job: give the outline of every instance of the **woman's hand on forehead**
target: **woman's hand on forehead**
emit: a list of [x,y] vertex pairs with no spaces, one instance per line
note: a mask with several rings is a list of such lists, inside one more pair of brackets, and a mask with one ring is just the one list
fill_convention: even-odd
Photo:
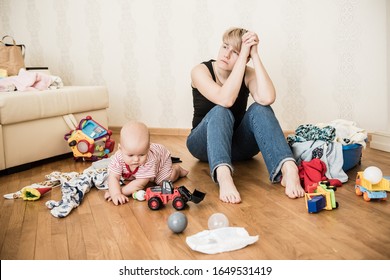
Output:
[[259,41],[258,37],[256,33],[251,31],[249,31],[242,36],[242,40],[244,43],[251,42],[257,42]]

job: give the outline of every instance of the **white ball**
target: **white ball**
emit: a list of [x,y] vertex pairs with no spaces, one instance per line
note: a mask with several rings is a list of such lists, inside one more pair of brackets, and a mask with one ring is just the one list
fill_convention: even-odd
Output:
[[146,192],[144,190],[140,190],[134,193],[133,194],[133,198],[140,201],[144,201],[145,200],[145,196]]
[[220,213],[215,213],[210,216],[208,220],[208,228],[211,230],[224,227],[228,227],[229,226],[229,222],[227,217],[224,214]]
[[370,166],[365,169],[363,173],[364,178],[373,184],[376,184],[380,182],[383,176],[383,174],[381,170],[377,167],[373,166]]

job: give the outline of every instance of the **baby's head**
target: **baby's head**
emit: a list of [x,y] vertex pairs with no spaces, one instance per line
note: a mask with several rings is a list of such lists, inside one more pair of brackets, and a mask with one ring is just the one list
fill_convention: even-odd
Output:
[[120,133],[120,143],[119,148],[122,154],[123,160],[130,166],[136,167],[145,163],[147,159],[147,155],[149,151],[150,145],[150,136],[149,131],[146,125],[140,122],[134,121],[130,121],[123,126]]

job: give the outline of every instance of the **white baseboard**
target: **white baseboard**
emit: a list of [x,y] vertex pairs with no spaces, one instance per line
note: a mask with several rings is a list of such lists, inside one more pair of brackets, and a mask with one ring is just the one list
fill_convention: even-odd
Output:
[[387,152],[390,152],[390,133],[388,132],[373,132],[375,133],[371,133],[371,135],[370,148],[371,148]]

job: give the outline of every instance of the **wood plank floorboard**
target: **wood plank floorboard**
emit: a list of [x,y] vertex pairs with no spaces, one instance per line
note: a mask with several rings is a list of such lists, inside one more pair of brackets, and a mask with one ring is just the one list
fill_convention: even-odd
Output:
[[[304,199],[288,199],[281,184],[273,184],[269,182],[267,169],[260,154],[251,160],[235,163],[234,177],[242,198],[242,203],[235,205],[220,202],[218,188],[211,180],[208,165],[193,158],[186,149],[186,136],[170,136],[152,135],[152,142],[164,144],[174,156],[180,157],[182,161],[181,165],[190,172],[187,177],[175,182],[176,186],[184,185],[191,191],[196,189],[206,193],[205,200],[198,204],[189,202],[187,208],[182,211],[188,217],[188,225],[183,233],[175,234],[167,227],[167,218],[175,211],[170,202],[158,211],[149,210],[146,202],[130,199],[129,203],[121,206],[116,206],[104,200],[104,191],[93,188],[86,195],[80,206],[72,210],[70,214],[64,218],[54,218],[44,203],[49,200],[60,200],[62,196],[60,188],[55,188],[37,201],[9,200],[0,198],[0,259],[5,260],[225,260],[390,260],[390,201],[376,201],[366,202],[354,192],[354,181],[357,172],[371,165],[379,166],[385,175],[390,175],[390,153],[383,152],[368,148],[364,150],[361,164],[348,171],[349,181],[337,190],[336,197],[340,207],[332,211],[324,210],[316,214],[309,214],[306,209]],[[243,227],[252,235],[259,235],[259,241],[240,250],[210,255],[191,250],[186,243],[186,237],[207,229],[207,222],[210,215],[219,212],[223,213],[228,217],[231,226]],[[81,172],[90,166],[92,162],[74,161],[72,157],[46,163],[21,172],[0,176],[0,195],[15,192],[25,186],[44,181],[46,175],[54,171],[69,172]]]

